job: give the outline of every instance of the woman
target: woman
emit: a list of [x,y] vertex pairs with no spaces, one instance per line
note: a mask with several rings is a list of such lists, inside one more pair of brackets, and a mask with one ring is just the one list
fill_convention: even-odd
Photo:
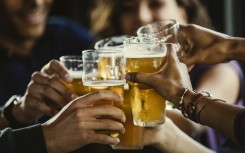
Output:
[[[210,28],[212,27],[209,19],[205,10],[198,0],[126,0],[122,1],[116,0],[99,0],[91,15],[91,26],[93,33],[99,37],[97,38],[103,38],[115,35],[127,34],[128,35],[134,35],[140,26],[157,21],[167,19],[175,19],[182,24],[193,23]],[[243,75],[238,63],[235,61],[226,64],[208,65],[196,65],[190,72],[190,76],[194,89],[198,91],[206,91],[218,98],[221,98],[232,104],[242,104],[242,94],[241,90],[243,82]],[[225,139],[217,132],[211,129],[207,129],[206,127],[191,123],[183,118],[176,119],[176,114],[170,113],[167,115],[184,131],[188,134],[193,137],[199,136],[202,143],[215,150],[222,144]],[[204,131],[207,132],[200,136]]]

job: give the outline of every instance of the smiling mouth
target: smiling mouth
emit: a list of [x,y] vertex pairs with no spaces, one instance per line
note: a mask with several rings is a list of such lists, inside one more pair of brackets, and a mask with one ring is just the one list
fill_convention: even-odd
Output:
[[33,12],[27,13],[26,14],[22,16],[22,19],[26,25],[37,25],[43,23],[46,19],[47,14],[45,13],[46,11],[45,12],[42,8],[42,10]]

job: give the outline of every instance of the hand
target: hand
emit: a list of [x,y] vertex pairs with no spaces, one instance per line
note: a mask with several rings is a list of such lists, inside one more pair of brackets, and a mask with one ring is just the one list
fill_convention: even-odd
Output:
[[[117,102],[122,102],[123,98],[116,93],[111,91],[101,90],[78,98],[74,100],[64,107],[58,114],[48,121],[42,125],[47,147],[49,153],[60,153],[72,151],[90,143],[115,144],[119,142],[119,138],[114,138],[105,134],[96,133],[100,130],[106,130],[117,131],[124,134],[124,130],[123,124],[115,121],[125,122],[126,117],[121,109],[114,107],[110,105],[99,105],[93,106],[93,104],[99,101],[106,100]],[[114,120],[98,118],[102,116],[107,116],[112,119]]]
[[174,46],[169,44],[167,47],[168,52],[167,53],[167,60],[163,67],[159,72],[153,73],[141,73],[131,72],[126,74],[126,79],[133,82],[140,83],[147,85],[151,87],[163,97],[167,100],[173,102],[175,105],[179,102],[181,94],[183,93],[185,87],[186,88],[192,89],[188,72],[186,66],[182,63],[180,63],[178,59],[176,53],[175,48]]
[[176,125],[168,118],[166,118],[165,123],[155,127],[151,128],[145,128],[144,131],[144,144],[145,146],[150,145],[164,152],[170,152],[174,150],[174,147],[179,147],[174,145],[176,145],[176,140],[177,140],[179,136],[178,134],[180,131]]
[[196,152],[209,153],[214,153],[213,151],[203,146],[197,142],[187,135],[182,131],[168,118],[166,118],[166,122],[163,124],[153,128],[145,128],[144,133],[144,144],[146,145],[150,145],[156,148],[165,153],[179,152],[184,153]]
[[179,32],[180,34],[179,41],[185,53],[181,58],[180,56],[180,61],[181,61],[188,65],[188,66],[199,63],[205,63],[214,64],[222,62],[225,62],[230,59],[228,59],[229,48],[230,43],[226,42],[226,41],[230,36],[196,25],[190,25],[192,24],[188,25],[181,25],[180,28]]
[[52,116],[58,113],[58,111],[62,109],[68,102],[77,97],[76,95],[61,82],[60,79],[67,81],[73,81],[69,76],[68,72],[57,60],[52,60],[46,65],[42,68],[41,72],[34,72],[31,80],[24,95],[21,99],[21,103],[14,107],[13,112],[14,115],[19,122],[25,123],[29,123],[36,119],[40,118],[44,115]]

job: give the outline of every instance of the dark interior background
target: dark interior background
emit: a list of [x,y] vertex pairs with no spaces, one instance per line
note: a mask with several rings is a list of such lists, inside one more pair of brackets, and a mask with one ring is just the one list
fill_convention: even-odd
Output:
[[[201,1],[206,7],[216,30],[233,36],[244,37],[245,37],[245,9],[243,9],[245,5],[245,0],[201,0]],[[92,5],[94,0],[56,0],[52,9],[50,15],[64,16],[69,18],[78,22],[83,26],[89,28],[88,8]],[[241,64],[243,67],[245,62],[241,62]]]

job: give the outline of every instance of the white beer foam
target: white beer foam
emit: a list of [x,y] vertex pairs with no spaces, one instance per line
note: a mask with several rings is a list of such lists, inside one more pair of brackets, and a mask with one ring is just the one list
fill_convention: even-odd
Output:
[[70,76],[75,79],[81,79],[83,75],[83,71],[69,71]]

